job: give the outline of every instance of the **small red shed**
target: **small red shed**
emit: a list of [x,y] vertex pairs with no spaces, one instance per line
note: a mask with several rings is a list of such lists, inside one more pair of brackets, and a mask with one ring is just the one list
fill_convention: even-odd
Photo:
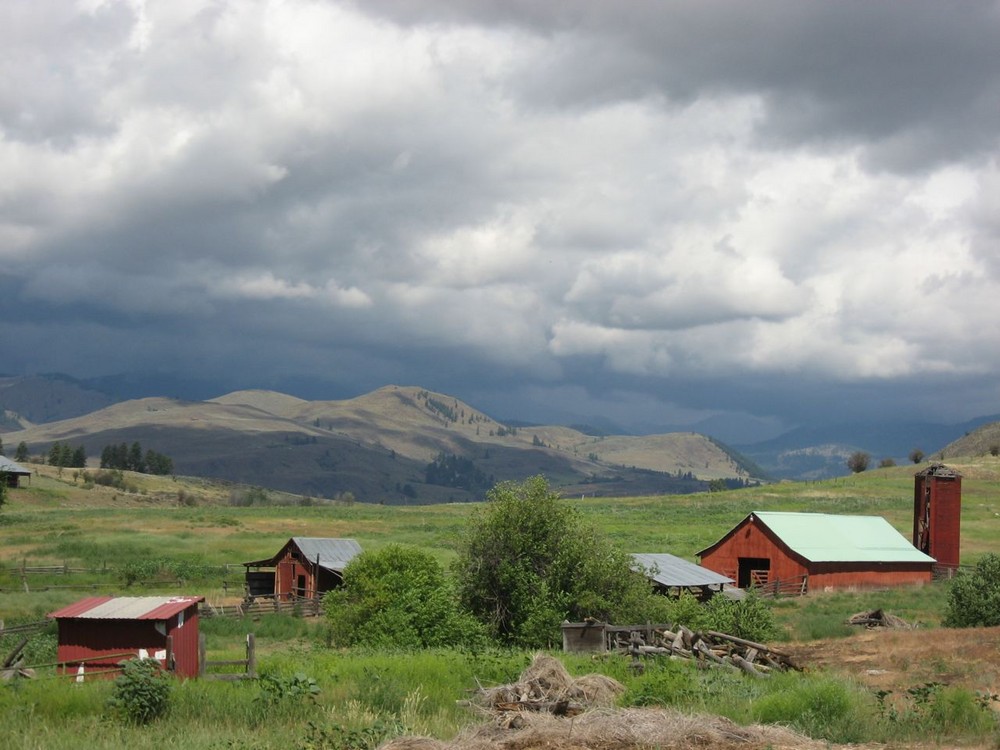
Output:
[[740,588],[779,582],[803,581],[807,590],[922,584],[931,581],[934,559],[917,549],[882,517],[783,512],[753,512],[717,542],[698,553],[704,567],[735,579]]
[[86,598],[48,615],[58,623],[58,645],[57,658],[64,674],[76,674],[79,682],[89,675],[100,677],[115,677],[120,662],[131,657],[155,658],[168,670],[185,677],[197,677],[199,669],[199,645],[198,606],[205,598],[200,596],[160,596],[126,597],[99,596]]
[[249,596],[265,596],[315,598],[343,583],[343,572],[349,562],[363,550],[354,539],[293,537],[271,558],[243,563],[246,568],[246,583]]

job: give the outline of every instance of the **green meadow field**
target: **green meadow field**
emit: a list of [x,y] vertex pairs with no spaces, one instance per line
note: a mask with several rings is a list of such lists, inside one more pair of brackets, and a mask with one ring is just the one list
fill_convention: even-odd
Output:
[[[215,605],[238,601],[242,594],[242,562],[272,555],[291,536],[352,537],[368,550],[396,542],[426,549],[447,566],[475,504],[400,506],[330,502],[193,479],[126,475],[123,487],[95,486],[77,471],[39,466],[28,487],[12,490],[0,513],[0,617],[8,626],[44,618],[45,614],[89,594],[199,594]],[[256,633],[262,681],[234,684],[194,680],[174,686],[169,716],[146,728],[122,723],[107,707],[111,683],[70,684],[43,667],[35,680],[17,680],[0,687],[0,747],[37,748],[87,747],[302,748],[364,749],[397,734],[422,734],[446,740],[484,718],[457,704],[476,686],[514,681],[532,654],[492,649],[386,653],[330,648],[323,618],[268,617],[248,620],[203,620],[211,659],[240,659],[246,631]],[[992,644],[977,666],[941,653],[922,660],[921,650],[955,637],[939,626],[947,597],[947,583],[915,589],[821,594],[775,601],[773,608],[784,631],[785,647],[817,658],[816,668],[763,681],[666,662],[634,675],[622,657],[559,656],[573,675],[602,671],[627,686],[621,705],[664,706],[727,717],[740,724],[778,723],[833,743],[886,743],[904,748],[932,740],[940,746],[994,747],[997,740],[993,695],[1000,693],[998,633],[978,634]],[[754,509],[882,515],[909,538],[914,474],[922,465],[877,470],[817,483],[782,483],[728,492],[633,498],[566,498],[580,513],[628,552],[669,552],[691,560]],[[1000,459],[988,457],[946,462],[963,474],[962,562],[973,565],[986,552],[1000,552]],[[894,637],[895,669],[873,686],[868,663],[853,669],[837,664],[839,649],[863,651],[866,635],[842,624],[850,613],[881,606],[921,628]],[[55,661],[55,636],[51,625],[24,651],[31,665]],[[67,572],[20,574],[21,567],[62,566]],[[16,645],[10,635],[0,638],[0,660]],[[302,693],[300,678],[315,681],[316,695]]]

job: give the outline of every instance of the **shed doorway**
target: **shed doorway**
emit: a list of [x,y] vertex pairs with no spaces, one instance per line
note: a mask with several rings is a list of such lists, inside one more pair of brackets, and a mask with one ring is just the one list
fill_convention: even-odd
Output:
[[771,562],[769,558],[760,558],[738,557],[738,567],[737,586],[742,589],[763,585],[768,582]]

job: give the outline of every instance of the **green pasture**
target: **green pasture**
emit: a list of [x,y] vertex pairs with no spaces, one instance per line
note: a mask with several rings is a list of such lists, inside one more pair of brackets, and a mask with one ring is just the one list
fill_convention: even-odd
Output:
[[[240,658],[246,631],[256,634],[262,681],[239,683],[188,681],[174,685],[169,715],[149,727],[134,727],[115,718],[108,707],[110,683],[71,684],[42,669],[39,679],[0,685],[0,748],[324,748],[364,750],[397,733],[418,733],[446,739],[483,717],[458,704],[477,687],[511,682],[530,661],[531,653],[465,649],[396,653],[331,649],[323,620],[263,617],[254,620],[203,620],[211,660]],[[274,493],[270,504],[239,507],[230,503],[233,489],[198,480],[134,477],[131,492],[84,486],[71,475],[42,471],[27,488],[13,490],[0,512],[0,619],[9,625],[36,619],[87,594],[198,593],[214,604],[238,599],[242,592],[242,562],[272,555],[291,535],[353,537],[367,550],[396,542],[421,547],[448,564],[475,505],[389,506],[354,503],[306,503]],[[914,739],[979,745],[996,737],[996,721],[976,694],[942,686],[920,687],[890,711],[879,696],[835,674],[788,674],[765,681],[668,662],[650,664],[641,676],[630,670],[626,659],[560,656],[573,675],[602,671],[627,686],[622,705],[664,705],[726,716],[739,723],[777,722],[832,742],[897,742]],[[585,517],[629,552],[669,552],[690,559],[755,509],[883,515],[908,538],[912,525],[913,466],[877,470],[825,482],[777,484],[728,492],[633,498],[567,498]],[[907,620],[932,627],[940,624],[947,586],[936,584],[918,589],[824,594],[776,601],[773,608],[789,640],[851,637],[843,619],[860,610],[882,607]],[[1000,544],[1000,460],[988,457],[947,462],[963,473],[962,555],[968,565]],[[33,665],[55,661],[55,636],[52,626],[33,638],[26,655]],[[86,568],[88,572],[19,574],[24,565]],[[315,697],[299,691],[300,678],[316,682]],[[0,659],[15,645],[9,635],[0,639]]]

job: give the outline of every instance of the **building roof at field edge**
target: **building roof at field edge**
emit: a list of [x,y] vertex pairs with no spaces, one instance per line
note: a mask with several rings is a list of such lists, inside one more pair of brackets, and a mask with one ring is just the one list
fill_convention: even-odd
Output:
[[0,472],[24,475],[31,475],[31,471],[23,467],[5,456],[0,455]]
[[49,614],[48,617],[54,619],[95,619],[118,620],[166,620],[194,604],[204,601],[204,596],[159,596],[125,597],[98,596],[85,598],[75,603]]
[[743,525],[755,518],[767,528],[795,553],[810,562],[849,562],[934,563],[934,559],[918,550],[885,519],[879,516],[859,516],[788,512],[752,512],[718,542],[700,551],[699,556],[709,552]]
[[668,553],[634,553],[631,555],[637,566],[642,567],[642,572],[657,584],[667,587],[697,587],[713,585],[722,585],[733,583],[733,580],[701,566]]
[[356,556],[361,553],[362,549],[358,542],[353,539],[299,537],[292,537],[281,549],[277,554],[270,558],[262,560],[242,563],[248,567],[265,567],[274,566],[282,556],[289,544],[294,544],[300,551],[304,559],[310,563],[318,563],[319,567],[338,573],[342,573],[347,564]]

